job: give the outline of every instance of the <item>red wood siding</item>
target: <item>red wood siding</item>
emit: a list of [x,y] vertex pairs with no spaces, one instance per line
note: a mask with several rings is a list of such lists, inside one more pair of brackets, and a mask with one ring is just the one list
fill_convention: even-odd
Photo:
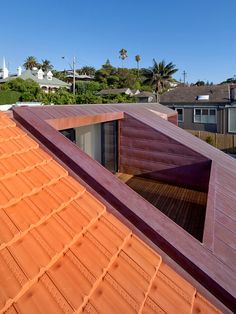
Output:
[[120,172],[136,175],[141,175],[149,178],[161,180],[170,183],[196,189],[207,192],[209,180],[211,164],[210,160],[180,143],[160,132],[130,116],[126,114],[124,118],[120,123]]
[[175,115],[171,116],[168,117],[168,121],[176,125],[177,127],[178,125],[178,117],[177,112]]

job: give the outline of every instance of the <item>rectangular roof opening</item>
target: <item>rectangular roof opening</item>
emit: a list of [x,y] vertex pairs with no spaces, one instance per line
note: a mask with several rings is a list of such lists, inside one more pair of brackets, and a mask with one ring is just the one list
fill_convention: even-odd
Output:
[[209,100],[209,95],[198,95],[197,98],[197,100]]

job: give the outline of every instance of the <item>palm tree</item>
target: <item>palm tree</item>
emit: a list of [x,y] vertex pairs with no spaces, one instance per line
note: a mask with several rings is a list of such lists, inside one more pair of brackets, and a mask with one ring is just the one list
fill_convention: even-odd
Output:
[[83,66],[82,68],[77,70],[76,72],[80,74],[85,74],[89,76],[94,76],[96,71],[96,69],[94,67],[90,66]]
[[53,66],[49,60],[46,59],[42,60],[42,64],[38,66],[41,67],[43,71],[48,72],[48,71],[53,69]]
[[128,57],[127,52],[127,50],[123,48],[119,51],[120,57],[122,60],[122,69],[124,66],[124,60]]
[[135,60],[137,63],[138,76],[139,78],[139,63],[141,60],[141,59],[140,55],[136,55],[135,58]]
[[167,64],[166,64],[164,60],[163,60],[159,63],[158,64],[154,58],[153,61],[153,66],[149,69],[144,69],[143,75],[147,78],[144,80],[144,84],[149,84],[154,87],[157,94],[161,94],[169,88],[172,81],[173,80],[172,75],[178,71],[179,70],[175,68],[175,65],[171,62]]
[[28,56],[30,57],[27,57],[23,65],[24,66],[26,70],[31,69],[32,71],[33,67],[37,67],[38,65],[37,59],[33,56]]

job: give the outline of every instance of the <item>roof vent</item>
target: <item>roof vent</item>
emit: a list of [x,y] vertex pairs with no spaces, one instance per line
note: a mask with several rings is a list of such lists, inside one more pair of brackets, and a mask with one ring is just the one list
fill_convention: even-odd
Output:
[[197,98],[197,100],[209,100],[209,95],[198,95]]
[[51,71],[48,71],[47,74],[47,78],[48,80],[52,80],[53,74]]
[[42,81],[44,73],[42,69],[39,69],[37,75],[38,73],[38,79],[41,79]]

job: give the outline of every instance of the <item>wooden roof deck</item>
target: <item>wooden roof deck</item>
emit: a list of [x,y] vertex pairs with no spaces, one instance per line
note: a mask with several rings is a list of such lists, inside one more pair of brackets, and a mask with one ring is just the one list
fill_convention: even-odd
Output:
[[193,236],[200,241],[202,241],[204,227],[207,197],[207,193],[184,188],[164,183],[160,181],[145,178],[138,176],[134,176],[121,173],[117,173],[117,177],[145,199]]

